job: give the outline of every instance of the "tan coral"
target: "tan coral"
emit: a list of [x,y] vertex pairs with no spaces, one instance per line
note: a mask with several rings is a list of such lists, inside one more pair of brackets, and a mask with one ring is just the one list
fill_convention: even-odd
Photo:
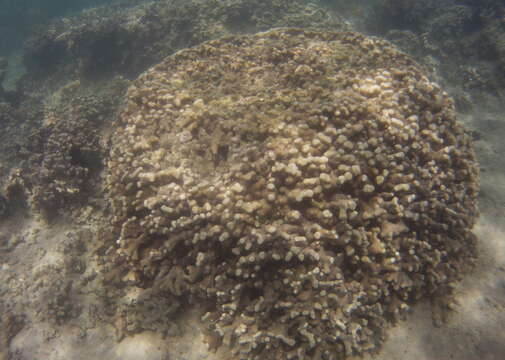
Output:
[[142,75],[131,88],[113,140],[114,145],[108,165],[108,184],[118,242],[114,253],[140,285],[163,288],[178,296],[189,296],[196,305],[204,303],[209,311],[203,318],[210,332],[213,346],[228,345],[237,359],[337,359],[376,349],[380,345],[387,318],[396,318],[413,300],[432,293],[459,278],[474,257],[474,237],[470,231],[476,218],[475,200],[478,187],[477,169],[470,141],[456,121],[451,99],[419,71],[413,61],[384,42],[355,34],[282,29],[251,36],[223,38],[177,53]]

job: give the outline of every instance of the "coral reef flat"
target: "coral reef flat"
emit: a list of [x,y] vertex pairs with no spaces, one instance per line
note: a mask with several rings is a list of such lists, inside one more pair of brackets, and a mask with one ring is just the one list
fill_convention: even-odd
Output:
[[[66,359],[227,360],[245,359],[502,360],[505,353],[505,71],[505,7],[500,1],[408,0],[363,1],[235,0],[86,1],[89,9],[30,7],[30,2],[4,1],[0,51],[15,50],[0,57],[0,360]],[[15,24],[31,24],[16,33]],[[11,19],[8,11],[22,7]]]

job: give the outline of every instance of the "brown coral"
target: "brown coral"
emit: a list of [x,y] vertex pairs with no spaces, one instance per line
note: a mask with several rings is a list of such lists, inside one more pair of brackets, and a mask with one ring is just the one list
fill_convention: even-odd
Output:
[[470,141],[456,120],[451,99],[419,71],[413,61],[385,42],[352,33],[341,33],[282,29],[251,36],[226,37],[177,53],[142,75],[129,90],[126,103],[113,141],[114,145],[108,165],[108,184],[117,235],[116,255],[128,273],[124,280],[161,289],[204,303],[208,311],[202,318],[211,330],[214,345],[227,344],[239,359],[336,359],[376,349],[382,339],[386,319],[394,318],[414,300],[452,284],[473,261],[474,237],[470,231],[476,218],[477,169]]

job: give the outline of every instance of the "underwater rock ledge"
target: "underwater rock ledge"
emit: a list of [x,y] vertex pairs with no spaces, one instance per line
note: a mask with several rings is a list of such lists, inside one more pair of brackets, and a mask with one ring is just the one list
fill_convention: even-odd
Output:
[[113,146],[108,164],[107,188],[113,214],[112,229],[116,241],[106,255],[110,270],[128,284],[169,292],[207,311],[202,318],[208,329],[210,347],[229,347],[236,359],[338,359],[377,350],[385,337],[385,328],[417,299],[447,291],[475,261],[475,237],[471,231],[477,216],[478,170],[470,138],[456,120],[453,102],[437,85],[429,81],[411,59],[386,42],[354,33],[291,29],[278,29],[251,36],[229,36],[175,53],[140,76],[128,90],[125,105],[112,140]]

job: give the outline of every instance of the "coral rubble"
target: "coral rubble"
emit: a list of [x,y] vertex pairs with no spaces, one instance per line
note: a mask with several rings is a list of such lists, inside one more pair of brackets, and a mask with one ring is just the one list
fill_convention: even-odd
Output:
[[376,349],[382,340],[387,319],[395,319],[415,300],[450,287],[473,262],[475,239],[471,231],[477,214],[475,200],[478,189],[478,173],[470,140],[456,120],[452,100],[418,70],[415,63],[386,42],[347,32],[343,33],[280,29],[252,36],[227,37],[176,53],[140,76],[127,93],[127,99],[114,136],[107,182],[117,240],[113,257],[123,271],[125,282],[169,291],[174,295],[187,297],[207,310],[202,319],[208,326],[210,346],[229,345],[238,359],[335,359]]

